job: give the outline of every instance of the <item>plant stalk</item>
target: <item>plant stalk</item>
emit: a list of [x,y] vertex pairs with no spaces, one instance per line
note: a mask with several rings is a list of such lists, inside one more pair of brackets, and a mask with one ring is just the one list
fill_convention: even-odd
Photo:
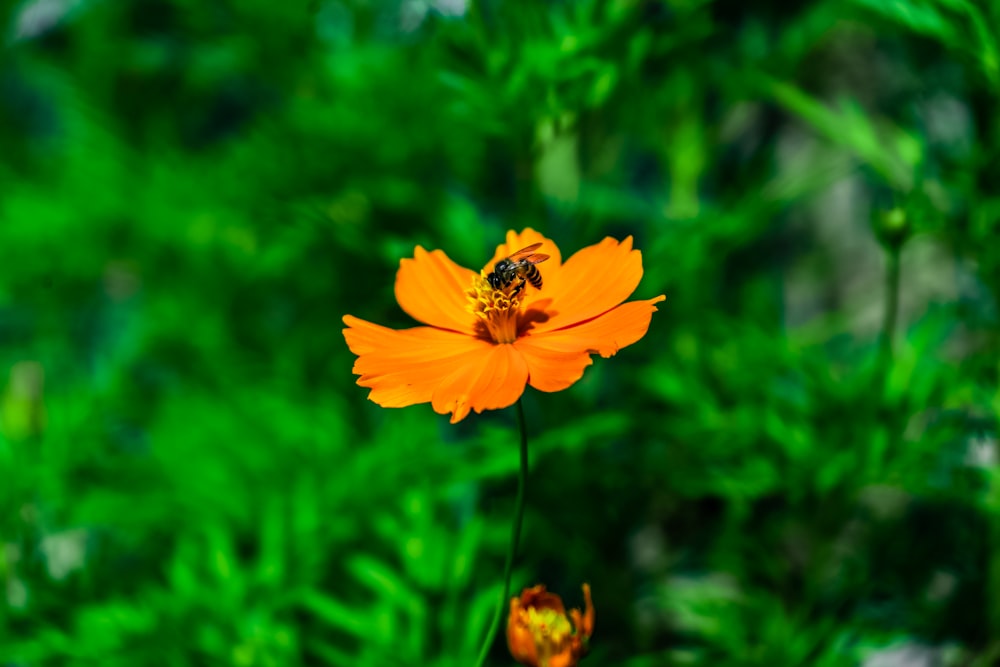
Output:
[[900,250],[896,248],[889,248],[886,253],[886,297],[881,336],[881,357],[884,362],[890,362],[893,357],[893,341],[898,314],[900,286]]
[[496,636],[502,617],[509,604],[510,588],[514,560],[518,547],[523,519],[525,500],[525,491],[528,473],[528,441],[525,416],[521,399],[516,402],[516,408],[520,437],[520,465],[517,494],[515,505],[515,513],[510,544],[505,563],[503,592],[496,609],[487,635],[475,665],[479,667],[483,666]]

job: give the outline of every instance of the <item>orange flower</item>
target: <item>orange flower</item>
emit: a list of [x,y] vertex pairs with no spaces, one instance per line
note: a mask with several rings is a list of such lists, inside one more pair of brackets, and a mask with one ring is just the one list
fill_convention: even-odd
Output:
[[[620,242],[610,238],[577,252],[564,263],[555,244],[530,228],[519,234],[512,231],[480,274],[457,265],[440,250],[428,252],[418,245],[413,259],[402,259],[395,283],[396,300],[405,312],[428,326],[395,331],[346,314],[344,335],[351,351],[358,356],[353,368],[360,386],[371,388],[368,398],[383,407],[400,407],[429,402],[438,414],[451,413],[454,424],[471,412],[508,407],[518,400],[527,384],[547,393],[565,389],[580,379],[593,353],[608,357],[645,336],[655,305],[666,297],[622,303],[635,290],[643,274],[640,251],[633,250],[631,236]],[[495,290],[486,278],[496,262],[534,243],[542,243],[537,252],[550,257],[538,266],[543,278],[542,290],[535,289],[529,281],[519,292],[514,284]]]
[[574,667],[587,652],[589,639],[593,631],[594,613],[589,584],[584,583],[585,613],[573,608],[567,617],[561,598],[557,595],[546,592],[544,584],[524,589],[520,597],[511,598],[507,629],[508,645],[512,655],[518,662],[531,667]]

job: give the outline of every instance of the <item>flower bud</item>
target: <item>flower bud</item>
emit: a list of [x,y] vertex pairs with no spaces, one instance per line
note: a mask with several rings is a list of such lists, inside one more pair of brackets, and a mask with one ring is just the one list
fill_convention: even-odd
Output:
[[546,592],[545,585],[538,585],[523,590],[520,596],[511,599],[507,630],[508,645],[513,657],[519,662],[530,667],[574,667],[587,652],[589,639],[593,631],[594,613],[589,584],[582,585],[585,602],[585,613],[573,608],[567,615],[561,599],[558,595]]
[[898,206],[887,210],[880,210],[875,213],[874,225],[876,234],[882,244],[889,249],[899,249],[911,235],[912,231],[911,217],[903,207]]

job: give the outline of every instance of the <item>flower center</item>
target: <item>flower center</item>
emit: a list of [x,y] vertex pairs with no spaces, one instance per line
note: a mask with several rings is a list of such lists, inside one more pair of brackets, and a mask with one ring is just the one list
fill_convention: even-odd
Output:
[[466,292],[469,299],[469,309],[477,318],[477,327],[482,327],[484,331],[494,342],[502,344],[513,343],[517,338],[518,322],[523,291],[515,295],[511,294],[515,288],[514,283],[503,289],[495,290],[489,283],[484,272],[478,277],[474,278],[472,287]]
[[564,642],[572,634],[572,629],[566,616],[550,608],[537,609],[530,606],[527,611],[528,626],[535,644],[540,661],[540,666],[547,666],[549,659],[562,651]]

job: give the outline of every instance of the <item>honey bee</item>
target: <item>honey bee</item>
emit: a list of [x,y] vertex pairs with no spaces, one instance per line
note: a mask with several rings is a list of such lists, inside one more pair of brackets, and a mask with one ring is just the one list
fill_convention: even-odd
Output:
[[535,265],[549,259],[548,255],[533,252],[541,247],[542,243],[535,243],[516,252],[510,256],[495,263],[493,271],[488,274],[486,278],[491,287],[496,290],[502,290],[517,282],[517,286],[510,295],[512,297],[518,294],[524,287],[526,282],[530,282],[536,289],[542,289],[542,277]]

